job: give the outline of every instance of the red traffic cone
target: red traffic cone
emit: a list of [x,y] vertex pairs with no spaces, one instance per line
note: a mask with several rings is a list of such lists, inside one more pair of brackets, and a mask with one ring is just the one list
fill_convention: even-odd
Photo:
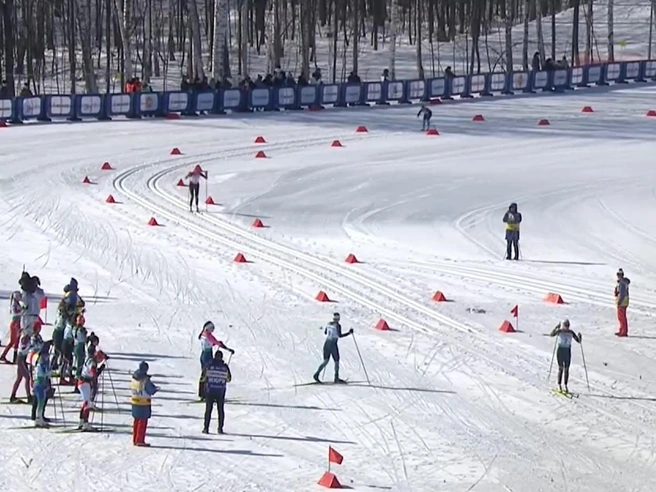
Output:
[[186,185],[182,179],[180,179],[177,184],[178,187],[185,187]]
[[560,294],[556,293],[550,293],[552,292],[548,293],[545,299],[545,301],[550,303],[557,304],[564,304],[564,301]]
[[89,176],[85,176],[82,182],[84,184],[92,184],[91,180],[87,177]]
[[248,263],[248,262],[245,257],[242,253],[238,253],[234,259],[234,262],[239,263]]
[[110,163],[108,162],[104,162],[101,168],[101,170],[111,170],[113,169]]
[[254,143],[258,144],[262,144],[266,143],[266,141],[263,136],[259,136],[255,139]]
[[583,113],[590,113],[594,112],[592,107],[588,106],[584,106],[582,110]]
[[334,140],[331,145],[331,147],[343,147],[342,143],[338,140]]
[[318,482],[318,484],[324,487],[332,489],[339,489],[343,488],[337,478],[333,473],[329,472],[325,472]]
[[349,254],[346,259],[345,262],[350,264],[354,264],[359,263],[359,262],[355,255],[351,254]]
[[171,150],[170,155],[182,155],[182,152],[176,147]]
[[148,222],[148,225],[151,226],[159,226],[159,224],[155,218],[153,217],[152,216]]
[[550,124],[549,120],[547,119],[542,119],[538,121],[538,126],[549,126]]
[[390,331],[390,328],[388,324],[384,319],[380,319],[374,328],[380,331]]
[[172,120],[177,120],[181,119],[181,115],[178,113],[168,113],[165,115],[165,119]]
[[358,126],[356,129],[356,133],[367,133],[368,131],[367,127],[365,126]]
[[483,115],[479,114],[474,116],[472,121],[477,122],[481,122],[485,121]]
[[656,110],[650,110],[647,112],[647,116],[650,117],[656,117]]
[[4,128],[8,127],[8,126],[5,120],[0,120],[0,128]]
[[430,129],[426,131],[426,135],[429,136],[438,136],[439,134],[438,130],[434,128],[430,128]]
[[324,291],[320,291],[317,295],[315,299],[320,302],[330,302],[330,300],[326,293]]
[[436,291],[433,297],[432,298],[433,301],[438,302],[446,302],[447,300],[443,293],[440,291]]
[[506,321],[503,322],[499,328],[499,331],[506,333],[515,333],[516,331],[510,322],[506,320]]
[[111,194],[107,197],[106,202],[107,203],[113,204],[116,203],[116,202],[113,196]]
[[252,227],[257,228],[264,228],[264,225],[262,221],[258,218],[256,219],[255,219],[252,225]]
[[267,158],[267,156],[264,151],[258,151],[256,155],[254,156],[257,158]]
[[210,205],[216,205],[216,204],[211,196],[210,196],[205,200],[205,204]]

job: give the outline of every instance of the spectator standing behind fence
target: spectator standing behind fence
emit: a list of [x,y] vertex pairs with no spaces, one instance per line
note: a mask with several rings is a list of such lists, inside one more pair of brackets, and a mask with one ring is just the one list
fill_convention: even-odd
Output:
[[541,61],[540,54],[537,50],[533,55],[532,64],[532,70],[535,71],[540,71],[541,69]]

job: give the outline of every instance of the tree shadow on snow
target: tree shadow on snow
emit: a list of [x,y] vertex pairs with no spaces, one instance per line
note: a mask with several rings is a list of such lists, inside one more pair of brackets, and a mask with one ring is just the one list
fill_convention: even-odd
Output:
[[354,383],[350,383],[349,386],[367,387],[377,389],[395,391],[403,391],[418,392],[435,393],[450,394],[454,394],[457,392],[450,390],[441,390],[426,388],[400,387],[385,386],[373,384]]
[[133,353],[123,353],[120,352],[116,353],[112,353],[110,357],[117,359],[130,360],[139,361],[154,362],[160,359],[187,359],[190,357],[171,355],[167,355],[148,353],[149,354]]
[[207,448],[185,447],[179,447],[167,445],[151,445],[150,449],[160,449],[184,451],[201,452],[225,454],[230,454],[261,457],[285,457],[279,454],[259,453],[248,450],[232,449],[211,449]]
[[356,444],[355,442],[349,441],[344,441],[321,438],[309,436],[293,437],[295,436],[270,435],[254,434],[250,434],[230,433],[227,435],[238,437],[243,437],[255,439],[277,440],[288,441],[293,441],[314,442],[318,443],[341,444]]
[[341,411],[341,409],[314,406],[298,405],[290,405],[270,403],[253,402],[231,401],[233,402],[228,402],[230,405],[245,406],[263,407],[270,408],[285,408],[289,409],[310,410],[318,410],[336,412]]

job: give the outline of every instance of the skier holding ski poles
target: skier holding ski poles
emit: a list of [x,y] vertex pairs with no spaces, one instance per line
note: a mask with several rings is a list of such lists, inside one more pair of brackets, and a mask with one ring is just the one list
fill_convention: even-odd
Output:
[[203,326],[202,330],[198,337],[201,344],[201,353],[200,357],[201,369],[201,374],[198,387],[198,396],[203,402],[205,399],[204,385],[206,380],[205,373],[206,368],[214,361],[213,348],[214,346],[227,351],[234,355],[234,350],[228,347],[221,341],[216,339],[213,334],[215,327],[212,321],[207,321]]
[[353,330],[352,328],[346,333],[342,335],[342,328],[340,322],[340,313],[333,313],[333,320],[325,327],[324,332],[326,336],[323,348],[323,361],[313,376],[314,380],[318,383],[322,383],[319,377],[321,373],[327,366],[331,357],[333,358],[335,367],[334,382],[336,384],[344,384],[347,382],[339,378],[339,362],[340,358],[338,346],[339,339],[353,334]]
[[[556,356],[559,368],[558,373],[558,384],[559,388],[558,392],[565,395],[569,395],[568,385],[569,375],[569,369],[571,361],[571,350],[572,338],[579,344],[582,342],[582,333],[576,334],[570,328],[570,323],[568,319],[565,319],[554,328],[550,335],[552,337],[558,337],[556,344]],[[564,376],[564,392],[562,385]]]
[[432,112],[427,106],[423,105],[422,105],[418,113],[417,114],[417,118],[422,115],[423,115],[422,122],[422,131],[431,129],[430,128],[430,121],[432,116]]
[[190,199],[189,204],[190,212],[194,212],[192,208],[195,201],[196,208],[196,212],[199,212],[199,199],[200,179],[201,177],[207,180],[207,172],[202,170],[202,169],[198,164],[193,170],[186,175],[185,179],[189,179],[189,185]]

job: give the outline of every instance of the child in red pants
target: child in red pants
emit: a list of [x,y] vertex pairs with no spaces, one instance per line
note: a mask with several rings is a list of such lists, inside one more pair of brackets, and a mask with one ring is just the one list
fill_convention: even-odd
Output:
[[22,312],[22,307],[20,304],[22,297],[21,291],[16,291],[11,294],[10,301],[10,311],[12,316],[10,326],[10,340],[4,351],[0,356],[0,362],[10,363],[6,358],[9,351],[13,348],[14,349],[12,363],[16,363],[18,344],[19,346],[20,332],[20,323]]

